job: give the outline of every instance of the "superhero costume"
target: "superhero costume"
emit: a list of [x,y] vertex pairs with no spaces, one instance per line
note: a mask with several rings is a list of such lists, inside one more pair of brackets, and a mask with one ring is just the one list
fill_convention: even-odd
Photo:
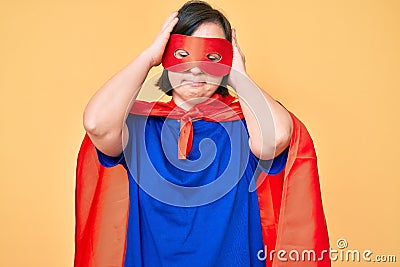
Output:
[[[328,255],[319,260],[320,252],[329,250],[328,236],[322,207],[315,153],[312,141],[305,127],[292,113],[294,127],[284,171],[272,175],[265,172],[257,173],[257,191],[251,195],[250,205],[245,207],[252,214],[243,225],[254,230],[247,235],[237,231],[228,235],[229,244],[239,241],[236,248],[241,249],[241,255],[252,259],[241,265],[241,261],[229,261],[229,256],[235,256],[235,250],[226,250],[221,242],[218,243],[225,256],[220,260],[217,255],[209,264],[217,264],[221,261],[231,266],[255,266],[263,262],[254,260],[255,253],[263,242],[267,250],[266,265],[271,267],[271,258],[269,252],[275,249],[288,252],[292,250],[313,250],[317,256],[317,260],[305,261],[281,261],[275,252],[272,266],[331,266]],[[127,228],[134,228],[128,222],[129,197],[128,190],[128,178],[126,172],[120,165],[107,169],[99,163],[97,151],[86,134],[78,157],[76,199],[76,237],[75,266],[122,266],[126,264],[141,265],[147,259],[157,257],[157,253],[144,255],[126,255],[127,247],[139,247],[141,242],[150,240],[153,236],[149,235],[142,239],[131,234]],[[232,45],[224,39],[177,36],[172,35],[163,58],[164,67],[172,71],[182,71],[197,66],[207,73],[217,76],[225,75],[230,72]],[[192,147],[192,142],[197,142],[193,136],[193,124],[191,116],[178,114],[181,120],[179,141],[177,148],[173,149],[179,159],[186,159]],[[227,103],[235,112],[224,111],[222,117],[207,118],[200,114],[200,118],[212,121],[227,121],[232,124],[243,118],[238,105]],[[159,102],[156,106],[158,116],[166,116],[171,114],[171,107]],[[204,252],[199,248],[184,247],[182,253],[196,253],[198,248],[200,258]],[[131,178],[129,186],[138,182],[146,189],[147,176],[140,180]],[[131,217],[145,216],[139,208],[130,209]],[[147,184],[147,191],[158,186],[158,179]],[[221,57],[218,62],[212,62],[209,56],[216,53]],[[167,204],[176,204],[188,199],[189,195],[182,198]],[[175,263],[187,265],[184,255]],[[112,164],[127,162],[125,158],[119,157]],[[247,218],[242,212],[235,221],[240,223],[241,216]],[[214,229],[204,229],[204,234],[210,234]],[[248,242],[249,250],[240,242],[244,240]],[[156,199],[165,197],[162,189]],[[232,232],[235,227],[231,225],[225,231]],[[147,248],[157,249],[158,247],[145,244]],[[226,193],[227,199],[236,188]],[[236,234],[242,234],[242,238],[234,239]],[[182,48],[186,54],[176,54]],[[149,106],[148,104],[138,101],[139,105]],[[103,159],[103,164],[107,165],[111,162]],[[254,216],[255,212],[259,218],[257,226],[257,221]],[[248,159],[230,165],[238,165]],[[215,252],[219,247],[217,246],[210,250]],[[238,184],[242,181],[252,182],[242,178]],[[173,235],[182,234],[177,230]],[[165,264],[175,264],[170,262],[166,260]],[[163,261],[154,264],[163,265]],[[227,46],[229,53],[224,53]],[[131,192],[137,189],[130,187]],[[242,192],[239,196],[249,192]],[[100,158],[105,156],[99,153]],[[140,231],[135,232],[140,236]],[[232,205],[228,204],[225,209]],[[218,216],[213,218],[218,220]]]
[[[264,244],[268,246],[268,250],[277,249],[284,249],[288,251],[295,249],[314,249],[319,256],[321,250],[329,249],[328,239],[320,195],[315,153],[312,142],[304,126],[292,115],[294,128],[285,170],[277,175],[268,176],[264,173],[260,174],[258,181],[261,186],[256,190],[259,204],[262,233]],[[86,136],[80,152],[77,173],[77,220],[75,266],[123,266],[125,258],[126,232],[128,214],[127,177],[119,167],[105,169],[98,163],[96,152],[90,141]],[[282,262],[275,259],[273,266],[318,266],[330,266],[329,258],[325,257],[323,261],[297,262]],[[269,263],[269,257],[267,257],[267,267]]]

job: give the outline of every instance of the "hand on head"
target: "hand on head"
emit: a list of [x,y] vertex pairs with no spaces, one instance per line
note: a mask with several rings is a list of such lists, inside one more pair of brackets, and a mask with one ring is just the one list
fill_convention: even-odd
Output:
[[155,38],[153,42],[145,51],[145,52],[149,57],[151,67],[152,66],[157,66],[161,64],[162,57],[166,46],[170,37],[170,35],[174,27],[177,23],[179,19],[178,18],[178,13],[179,12],[175,11],[168,17],[162,26],[161,30],[160,31]]

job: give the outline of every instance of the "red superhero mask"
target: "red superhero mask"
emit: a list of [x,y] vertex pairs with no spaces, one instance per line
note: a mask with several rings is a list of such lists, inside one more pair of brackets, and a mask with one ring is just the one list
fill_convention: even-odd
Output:
[[182,72],[198,66],[203,71],[214,76],[224,76],[230,73],[232,64],[233,52],[232,44],[228,40],[221,38],[208,38],[191,36],[176,34],[172,34],[163,54],[162,63],[165,69],[175,72]]

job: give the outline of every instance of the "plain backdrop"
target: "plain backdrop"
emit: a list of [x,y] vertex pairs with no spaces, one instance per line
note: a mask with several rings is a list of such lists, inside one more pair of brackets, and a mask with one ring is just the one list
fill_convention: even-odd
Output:
[[[332,246],[336,250],[338,238],[346,238],[349,249],[370,250],[375,254],[393,254],[400,258],[400,182],[399,167],[400,63],[400,0],[326,0],[246,1],[216,0],[209,3],[222,10],[237,30],[239,45],[246,56],[248,72],[255,82],[299,117],[307,126],[316,144],[323,200]],[[185,3],[177,0],[115,1],[26,1],[2,0],[0,4],[0,197],[0,265],[21,267],[72,266],[74,253],[74,199],[76,158],[83,135],[82,116],[86,103],[98,88],[150,44],[168,15]],[[332,266],[395,266],[397,263],[351,263],[337,261]],[[158,90],[145,88],[145,95],[151,97]],[[151,73],[161,71],[160,66]]]

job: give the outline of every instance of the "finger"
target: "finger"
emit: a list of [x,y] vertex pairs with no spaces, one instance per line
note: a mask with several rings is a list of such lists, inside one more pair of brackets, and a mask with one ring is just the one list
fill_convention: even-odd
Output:
[[240,49],[237,39],[237,34],[236,29],[233,29],[232,35],[234,42],[235,47],[240,51]]
[[174,27],[177,23],[180,20],[178,19],[180,18],[176,17],[167,25],[166,26],[162,31],[168,33],[168,34],[172,31]]
[[233,48],[237,54],[238,53],[240,55],[242,55],[241,51],[238,44],[236,34],[236,30],[233,30],[232,32]]
[[238,44],[237,39],[236,29],[232,29],[232,34],[233,46],[234,52],[242,58],[243,62],[245,62],[245,56],[241,49],[240,48]]
[[172,31],[174,27],[178,21],[178,18],[175,18],[174,20],[170,22],[170,24],[165,27],[162,31],[160,31],[156,38],[157,39],[164,44],[166,44],[168,41],[170,37]]
[[164,46],[166,45],[170,37],[171,32],[178,21],[178,17],[176,17],[161,31],[160,31],[156,38],[157,42],[158,42]]
[[173,19],[177,16],[178,13],[179,12],[175,11],[169,15],[165,21],[162,26],[162,29],[165,29]]
[[232,28],[232,39],[234,44],[237,45],[236,33],[236,29]]
[[176,10],[175,12],[174,12],[168,16],[168,17],[165,22],[164,22],[162,26],[162,30],[163,30],[167,27],[168,27],[171,22],[172,21],[177,17],[178,13]]

